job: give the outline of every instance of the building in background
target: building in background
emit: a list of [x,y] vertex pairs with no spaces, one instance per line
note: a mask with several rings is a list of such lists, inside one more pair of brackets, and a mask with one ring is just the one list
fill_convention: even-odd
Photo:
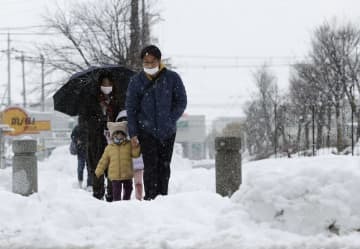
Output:
[[43,112],[28,110],[29,114],[39,120],[50,120],[51,124],[51,129],[49,132],[41,133],[36,137],[42,138],[43,145],[47,150],[48,148],[52,149],[59,146],[66,145],[70,144],[70,137],[72,129],[77,123],[77,117],[71,117],[62,113],[55,111]]
[[177,123],[177,129],[176,142],[181,144],[183,148],[183,156],[190,159],[195,160],[200,160],[206,158],[206,134],[205,115],[183,115]]

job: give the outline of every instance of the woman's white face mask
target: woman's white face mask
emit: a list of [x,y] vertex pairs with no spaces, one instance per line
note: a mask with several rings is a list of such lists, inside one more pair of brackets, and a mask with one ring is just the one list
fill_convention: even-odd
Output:
[[154,75],[159,71],[159,67],[157,66],[158,67],[150,68],[145,68],[144,66],[144,72],[150,75]]
[[103,93],[107,95],[111,93],[112,91],[112,87],[111,86],[109,87],[101,86],[101,90]]

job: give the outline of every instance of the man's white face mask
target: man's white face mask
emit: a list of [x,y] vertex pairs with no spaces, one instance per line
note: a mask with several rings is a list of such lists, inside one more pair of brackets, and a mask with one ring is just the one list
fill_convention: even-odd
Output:
[[145,68],[144,66],[144,72],[150,75],[154,75],[159,71],[159,67],[157,66],[158,67],[150,68]]
[[112,87],[111,86],[109,87],[101,86],[101,90],[103,93],[107,95],[111,93],[112,91]]

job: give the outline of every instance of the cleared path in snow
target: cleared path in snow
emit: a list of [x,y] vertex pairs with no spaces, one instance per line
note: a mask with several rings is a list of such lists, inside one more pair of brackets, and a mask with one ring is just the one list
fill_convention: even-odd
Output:
[[[11,193],[11,169],[0,170],[0,248],[15,249],[25,248],[48,249],[78,248],[85,249],[116,248],[145,249],[160,248],[172,249],[195,248],[199,249],[216,248],[266,249],[332,249],[337,248],[356,249],[360,248],[359,233],[352,231],[359,227],[360,222],[358,189],[360,189],[360,169],[359,158],[330,156],[311,158],[267,160],[244,164],[244,183],[239,191],[230,199],[221,197],[215,194],[214,169],[192,169],[192,162],[175,155],[173,162],[170,195],[150,202],[135,201],[110,203],[96,200],[86,191],[76,188],[76,158],[69,155],[67,147],[57,148],[48,160],[39,164],[39,192],[29,197],[24,197]],[[327,226],[335,220],[341,236],[337,236],[327,230]]]

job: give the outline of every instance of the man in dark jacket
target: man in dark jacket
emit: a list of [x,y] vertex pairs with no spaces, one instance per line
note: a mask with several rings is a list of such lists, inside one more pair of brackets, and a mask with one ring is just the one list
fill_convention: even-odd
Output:
[[140,56],[143,62],[144,70],[134,76],[130,81],[127,92],[126,99],[126,108],[128,116],[128,123],[129,133],[133,146],[139,146],[140,143],[143,156],[144,166],[144,176],[145,200],[149,200],[153,199],[158,195],[168,195],[168,184],[170,176],[170,165],[176,133],[176,123],[183,113],[187,104],[187,100],[185,88],[179,75],[175,72],[165,68],[161,61],[161,51],[155,46],[151,45],[143,49]]
[[[120,110],[119,100],[117,96],[114,82],[110,73],[102,73],[99,77],[98,82],[87,89],[83,89],[90,92],[83,94],[84,98],[79,108],[79,121],[80,129],[84,132],[87,146],[87,155],[88,163],[93,182],[93,196],[102,200],[105,194],[104,179],[104,175],[98,178],[95,175],[95,170],[107,144],[107,141],[104,133],[106,133],[107,129],[106,123],[109,121],[114,122],[117,114]],[[108,179],[106,199],[108,201],[112,201],[112,191],[110,182]]]

